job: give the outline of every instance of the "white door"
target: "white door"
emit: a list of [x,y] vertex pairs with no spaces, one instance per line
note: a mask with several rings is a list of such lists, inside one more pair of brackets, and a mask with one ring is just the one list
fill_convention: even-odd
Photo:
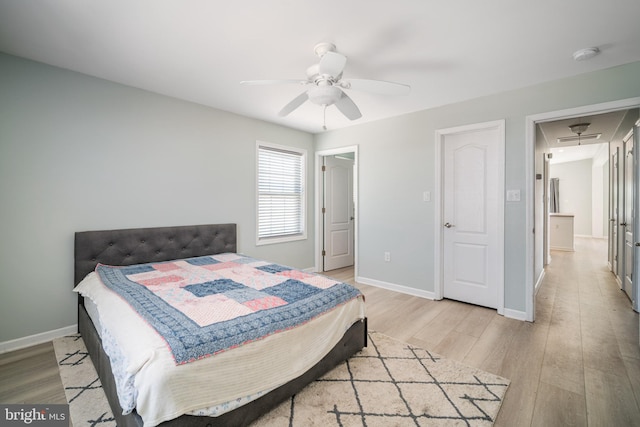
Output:
[[323,270],[327,271],[354,265],[354,220],[353,175],[353,160],[326,156],[324,160],[324,213],[323,217],[324,227],[324,255]]
[[634,238],[633,240],[634,208],[634,167],[633,138],[630,134],[624,141],[625,162],[624,195],[624,221],[623,225],[624,235],[624,268],[623,289],[630,299],[633,300],[632,290],[633,282]]
[[[503,291],[503,270],[504,260],[503,237],[504,122],[500,121],[473,129],[464,128],[459,132],[444,134],[442,142],[443,164],[442,222],[443,262],[443,297],[493,308],[501,308],[504,299],[498,294]],[[519,192],[511,192],[511,198],[519,200]]]

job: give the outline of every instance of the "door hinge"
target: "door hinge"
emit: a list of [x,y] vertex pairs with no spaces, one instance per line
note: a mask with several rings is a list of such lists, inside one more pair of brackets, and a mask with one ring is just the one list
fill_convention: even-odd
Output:
[[322,214],[325,214],[326,213],[326,209],[324,206],[322,209]]
[[322,172],[325,172],[326,171],[326,167],[324,164],[322,167]]
[[322,256],[326,256],[326,251],[324,250],[322,250]]

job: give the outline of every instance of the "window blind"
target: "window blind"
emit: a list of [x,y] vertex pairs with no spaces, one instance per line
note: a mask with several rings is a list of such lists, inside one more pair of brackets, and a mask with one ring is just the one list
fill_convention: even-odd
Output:
[[304,153],[266,146],[258,145],[258,240],[299,235],[304,233]]

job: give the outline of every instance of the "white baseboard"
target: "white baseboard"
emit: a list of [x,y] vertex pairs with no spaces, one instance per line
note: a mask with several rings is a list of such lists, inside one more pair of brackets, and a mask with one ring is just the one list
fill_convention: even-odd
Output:
[[523,321],[527,320],[526,312],[510,309],[506,309],[505,307],[504,311],[504,315],[505,317]]
[[77,323],[66,327],[33,335],[4,342],[0,342],[0,354],[11,351],[17,350],[50,341],[56,338],[76,333],[78,329]]
[[[401,293],[424,298],[426,299],[435,300],[435,292],[426,291],[386,282],[362,277],[357,277],[356,282],[377,287]],[[523,321],[527,321],[526,312],[505,308],[503,313],[500,313],[505,317]]]
[[371,279],[360,276],[356,278],[356,282],[397,292],[410,295],[424,298],[432,300],[435,300],[435,296],[434,292],[420,290],[413,288],[405,286],[382,281],[374,279]]
[[536,282],[534,291],[534,295],[537,295],[538,292],[543,280],[545,276],[545,270],[543,269],[541,273]]

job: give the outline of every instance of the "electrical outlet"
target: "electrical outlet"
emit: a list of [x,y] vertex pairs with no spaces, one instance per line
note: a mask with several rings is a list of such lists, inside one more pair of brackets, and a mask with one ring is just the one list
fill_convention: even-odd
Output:
[[385,262],[390,262],[391,258],[390,252],[385,252],[384,254],[384,258]]

